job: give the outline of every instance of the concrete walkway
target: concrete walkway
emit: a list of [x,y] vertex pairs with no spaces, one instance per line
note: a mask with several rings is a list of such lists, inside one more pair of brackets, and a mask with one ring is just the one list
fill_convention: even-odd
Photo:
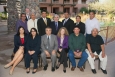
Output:
[[[62,64],[61,67],[57,70],[55,72],[51,72],[51,64],[49,59],[49,66],[47,71],[43,71],[42,69],[44,68],[38,68],[38,72],[36,74],[32,74],[31,72],[28,74],[26,74],[26,71],[24,65],[24,61],[23,61],[16,67],[14,72],[12,76],[8,74],[10,73],[9,72],[10,68],[6,69],[4,69],[4,65],[10,61],[10,57],[12,53],[13,48],[2,51],[0,51],[0,77],[115,77],[115,65],[114,67],[115,63],[115,59],[114,61],[115,57],[114,59],[115,55],[115,41],[114,41],[110,43],[105,46],[106,53],[108,56],[108,63],[107,68],[108,74],[106,75],[103,74],[101,70],[98,70],[98,61],[95,61],[96,68],[97,70],[97,74],[92,74],[90,67],[88,62],[86,62],[86,68],[84,72],[80,72],[78,68],[75,69],[75,71],[71,71],[71,69],[69,68],[67,68],[67,72],[65,73],[62,72],[63,68]],[[33,66],[31,63],[31,67]]]

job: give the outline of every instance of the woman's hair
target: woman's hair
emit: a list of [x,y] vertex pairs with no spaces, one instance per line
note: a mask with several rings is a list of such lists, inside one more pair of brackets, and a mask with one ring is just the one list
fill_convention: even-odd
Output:
[[23,28],[24,32],[24,36],[26,34],[25,31],[24,27],[20,26],[19,27],[16,35],[20,35],[20,29]]
[[32,36],[32,31],[33,29],[36,33],[36,35],[38,35],[37,30],[36,28],[31,28],[30,33],[31,38]]
[[63,35],[69,35],[69,34],[66,28],[64,27],[63,27],[59,29],[57,36],[60,37],[61,37],[61,30],[64,29],[65,30],[65,34]]

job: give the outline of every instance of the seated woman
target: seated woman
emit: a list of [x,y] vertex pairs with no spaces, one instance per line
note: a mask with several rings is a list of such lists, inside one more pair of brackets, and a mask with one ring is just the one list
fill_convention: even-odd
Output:
[[[5,65],[4,68],[7,68],[11,66],[13,67],[10,69],[10,73],[9,74],[12,75],[15,67],[16,67],[17,64],[21,61],[24,55],[24,52],[26,49],[27,34],[25,32],[24,28],[21,26],[18,28],[18,31],[17,34],[14,36],[14,51],[13,52],[14,52],[14,57],[12,61]],[[12,65],[13,65],[13,66]]]
[[36,73],[37,69],[38,65],[37,67],[38,61],[38,56],[40,53],[41,39],[41,38],[37,33],[37,32],[36,28],[32,28],[30,31],[30,35],[28,36],[27,47],[27,51],[25,55],[25,64],[27,71],[25,72],[29,73],[30,71],[30,63],[32,58],[33,60],[34,65],[33,72],[32,71],[33,74]]
[[64,74],[66,71],[67,63],[67,59],[68,45],[68,34],[69,36],[67,29],[64,27],[60,28],[60,29],[57,35],[58,41],[58,52],[60,55],[58,63],[56,67],[56,69],[58,69],[61,63],[62,64],[63,62],[64,69],[63,67]]

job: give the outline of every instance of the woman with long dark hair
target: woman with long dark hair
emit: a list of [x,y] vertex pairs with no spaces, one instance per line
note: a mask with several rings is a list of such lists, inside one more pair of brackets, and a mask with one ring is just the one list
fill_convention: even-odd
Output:
[[27,71],[25,72],[29,73],[30,71],[30,63],[32,58],[34,64],[33,71],[32,73],[34,73],[32,74],[36,73],[37,69],[38,65],[37,67],[38,61],[38,56],[40,53],[41,39],[41,38],[37,33],[37,29],[36,28],[32,28],[30,31],[30,34],[28,38],[27,45],[27,51],[25,55],[25,63]]
[[12,75],[15,67],[16,67],[16,66],[22,59],[24,55],[24,51],[26,50],[26,46],[27,36],[23,27],[21,25],[18,29],[18,31],[16,35],[14,37],[14,49],[13,53],[14,51],[14,56],[13,60],[4,66],[4,68],[8,68],[8,67],[12,66],[10,70],[10,73],[8,74]]

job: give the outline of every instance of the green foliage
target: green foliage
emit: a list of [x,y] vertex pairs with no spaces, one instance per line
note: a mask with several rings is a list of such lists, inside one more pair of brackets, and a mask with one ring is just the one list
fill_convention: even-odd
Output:
[[80,13],[84,13],[82,12],[87,13],[88,13],[88,9],[86,7],[82,7],[80,10]]
[[7,12],[1,12],[0,14],[0,18],[4,20],[8,19],[7,18]]

